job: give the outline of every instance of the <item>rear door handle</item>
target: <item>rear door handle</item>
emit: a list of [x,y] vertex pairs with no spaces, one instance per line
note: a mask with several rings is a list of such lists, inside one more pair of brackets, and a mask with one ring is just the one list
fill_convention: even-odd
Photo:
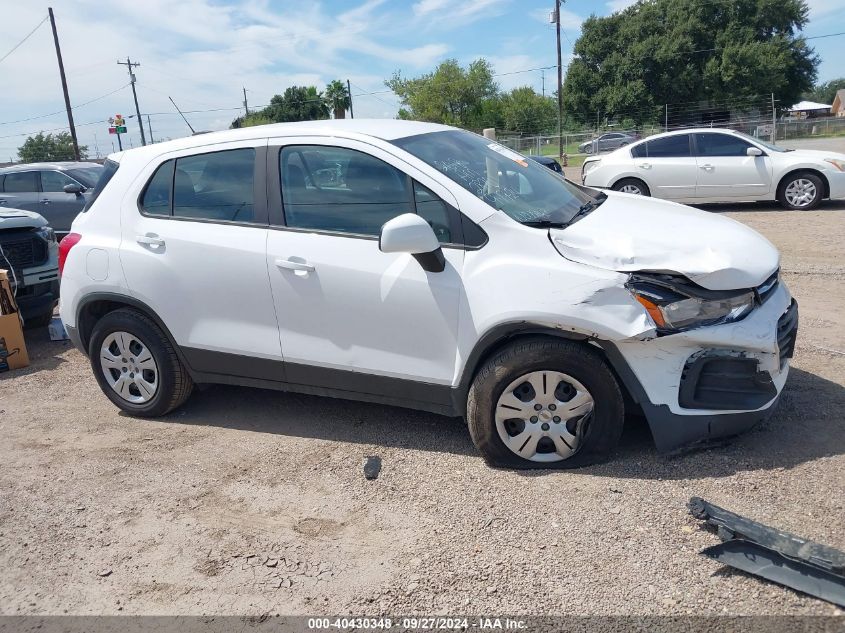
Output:
[[700,168],[705,170],[709,171],[713,169],[713,165],[709,164],[704,164],[706,165],[700,165]]
[[137,243],[154,247],[160,247],[165,245],[165,241],[157,236],[143,235],[137,235],[135,239],[136,239]]
[[316,269],[314,266],[306,262],[293,261],[289,259],[276,258],[275,263],[278,268],[299,271],[312,272]]
[[48,204],[52,201],[48,200],[50,199],[44,198],[40,200],[41,203]]
[[651,164],[649,163],[640,163],[638,166],[641,168],[645,169],[649,169],[651,168]]

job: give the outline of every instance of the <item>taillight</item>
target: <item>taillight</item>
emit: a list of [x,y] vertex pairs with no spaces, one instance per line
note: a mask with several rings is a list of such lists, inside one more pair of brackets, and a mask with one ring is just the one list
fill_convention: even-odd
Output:
[[69,233],[60,241],[59,245],[58,260],[59,272],[61,276],[68,255],[72,247],[80,241],[82,237],[80,234],[74,233]]

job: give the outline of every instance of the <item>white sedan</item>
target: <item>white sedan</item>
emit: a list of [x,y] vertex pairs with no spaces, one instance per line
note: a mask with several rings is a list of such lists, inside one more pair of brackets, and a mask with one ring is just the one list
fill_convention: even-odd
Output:
[[735,201],[777,200],[787,209],[811,209],[818,205],[823,198],[845,198],[845,154],[825,151],[784,149],[739,132],[727,129],[702,128],[676,131],[658,134],[600,157],[588,157],[582,168],[582,183],[587,186],[692,203]]

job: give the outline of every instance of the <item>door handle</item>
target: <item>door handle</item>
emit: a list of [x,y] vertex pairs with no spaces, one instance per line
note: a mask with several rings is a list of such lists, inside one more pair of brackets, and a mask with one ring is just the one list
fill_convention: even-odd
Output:
[[0,198],[0,205],[5,205],[8,203],[7,199],[3,198]]
[[51,201],[49,199],[45,198],[44,198],[40,200],[40,202],[46,204],[50,204]]
[[278,268],[299,271],[312,272],[316,269],[314,266],[305,262],[293,261],[289,259],[276,258],[275,263]]
[[643,169],[649,169],[651,168],[651,164],[649,163],[640,163],[638,166]]
[[165,241],[157,236],[143,235],[137,235],[135,239],[139,244],[146,245],[153,247],[161,247],[165,245]]
[[700,168],[705,170],[709,171],[713,169],[713,165],[709,164],[704,164],[706,165],[701,165]]

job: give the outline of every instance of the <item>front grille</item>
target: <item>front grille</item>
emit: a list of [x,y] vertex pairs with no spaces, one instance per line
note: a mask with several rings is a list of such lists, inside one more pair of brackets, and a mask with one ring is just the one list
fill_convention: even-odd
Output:
[[20,274],[23,269],[44,264],[49,257],[48,245],[45,240],[28,232],[11,232],[0,235],[0,247],[2,247],[2,256],[0,256],[0,269],[11,265],[16,274]]
[[761,304],[765,302],[773,293],[778,286],[779,278],[779,268],[764,282],[755,289],[758,297]]
[[794,299],[790,306],[778,321],[777,328],[777,338],[781,367],[787,359],[792,358],[797,337],[798,323],[798,309],[797,304]]

